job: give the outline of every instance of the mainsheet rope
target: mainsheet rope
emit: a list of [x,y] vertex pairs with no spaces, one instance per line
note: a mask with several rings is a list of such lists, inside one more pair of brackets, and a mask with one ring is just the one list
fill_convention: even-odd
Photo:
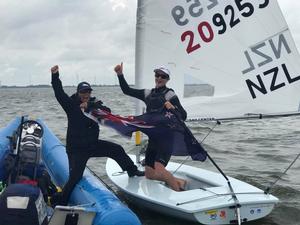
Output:
[[[206,135],[201,141],[200,144],[202,144],[205,140],[211,133],[215,128],[216,126],[222,124],[218,121],[216,121],[215,125],[211,128],[210,129],[208,133]],[[182,161],[175,171],[172,173],[174,175],[182,166],[183,165],[185,164],[190,157],[191,156],[188,156],[183,160]]]
[[265,194],[269,194],[274,185],[285,175],[286,175],[287,172],[299,158],[300,156],[300,152],[296,157],[285,170],[270,186],[266,188],[266,190],[264,192]]

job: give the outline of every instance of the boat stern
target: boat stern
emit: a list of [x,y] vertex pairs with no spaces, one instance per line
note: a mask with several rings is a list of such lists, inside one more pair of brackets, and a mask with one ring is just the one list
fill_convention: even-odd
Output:
[[[216,209],[212,209],[200,212],[194,214],[195,220],[203,224],[215,225],[228,224],[237,224],[236,207],[235,205]],[[247,222],[263,218],[264,217],[271,213],[276,203],[277,202],[272,202],[274,203],[261,203],[253,204],[241,205],[239,209],[240,209],[241,222]]]

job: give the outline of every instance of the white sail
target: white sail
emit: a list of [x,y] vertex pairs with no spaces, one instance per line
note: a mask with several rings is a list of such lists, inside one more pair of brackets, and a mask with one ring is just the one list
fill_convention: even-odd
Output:
[[[171,70],[171,79],[168,85],[174,89],[187,111],[190,118],[213,118],[241,116],[250,113],[278,113],[294,111],[298,111],[300,99],[300,58],[289,29],[276,0],[185,0],[138,0],[136,51],[136,85],[140,88],[152,88],[154,84],[154,68],[161,65],[165,65]],[[184,78],[186,74],[214,86],[214,96],[209,96],[183,98],[184,90]]]

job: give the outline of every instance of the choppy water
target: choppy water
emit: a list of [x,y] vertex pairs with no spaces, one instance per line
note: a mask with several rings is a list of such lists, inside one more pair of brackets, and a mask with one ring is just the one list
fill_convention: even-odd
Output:
[[[260,187],[264,188],[274,181],[280,173],[284,171],[300,151],[300,117],[290,117],[292,118],[271,119],[222,123],[212,132],[204,142],[204,146],[226,174]],[[0,88],[0,127],[4,127],[8,122],[17,116],[28,115],[33,118],[42,118],[52,131],[64,142],[67,124],[65,114],[56,101],[51,88],[20,88],[6,89]],[[263,219],[246,224],[253,225],[300,225],[300,159],[277,184],[272,190],[273,194],[281,200],[270,215]],[[134,113],[133,102],[129,97],[123,95],[118,87],[99,87],[94,90],[94,95],[101,99],[117,114],[128,115]],[[195,224],[155,213],[129,204],[130,208],[136,213],[144,225],[168,225]],[[114,141],[124,146],[127,151],[133,144],[133,140],[127,140],[108,128],[101,128],[100,138]],[[101,159],[91,159],[88,165],[115,190],[105,174],[105,158]],[[212,124],[189,123],[189,125],[197,138],[201,140],[207,133]],[[190,162],[188,164],[216,171],[208,160],[204,163]],[[71,94],[74,88],[66,88],[66,92]]]

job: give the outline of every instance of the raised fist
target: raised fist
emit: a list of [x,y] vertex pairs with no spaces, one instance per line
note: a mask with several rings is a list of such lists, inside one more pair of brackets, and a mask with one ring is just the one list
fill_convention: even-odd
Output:
[[59,68],[58,65],[56,65],[51,68],[51,73],[54,74],[59,72]]
[[123,73],[123,62],[119,65],[115,66],[114,70],[117,74],[118,75],[124,74]]

